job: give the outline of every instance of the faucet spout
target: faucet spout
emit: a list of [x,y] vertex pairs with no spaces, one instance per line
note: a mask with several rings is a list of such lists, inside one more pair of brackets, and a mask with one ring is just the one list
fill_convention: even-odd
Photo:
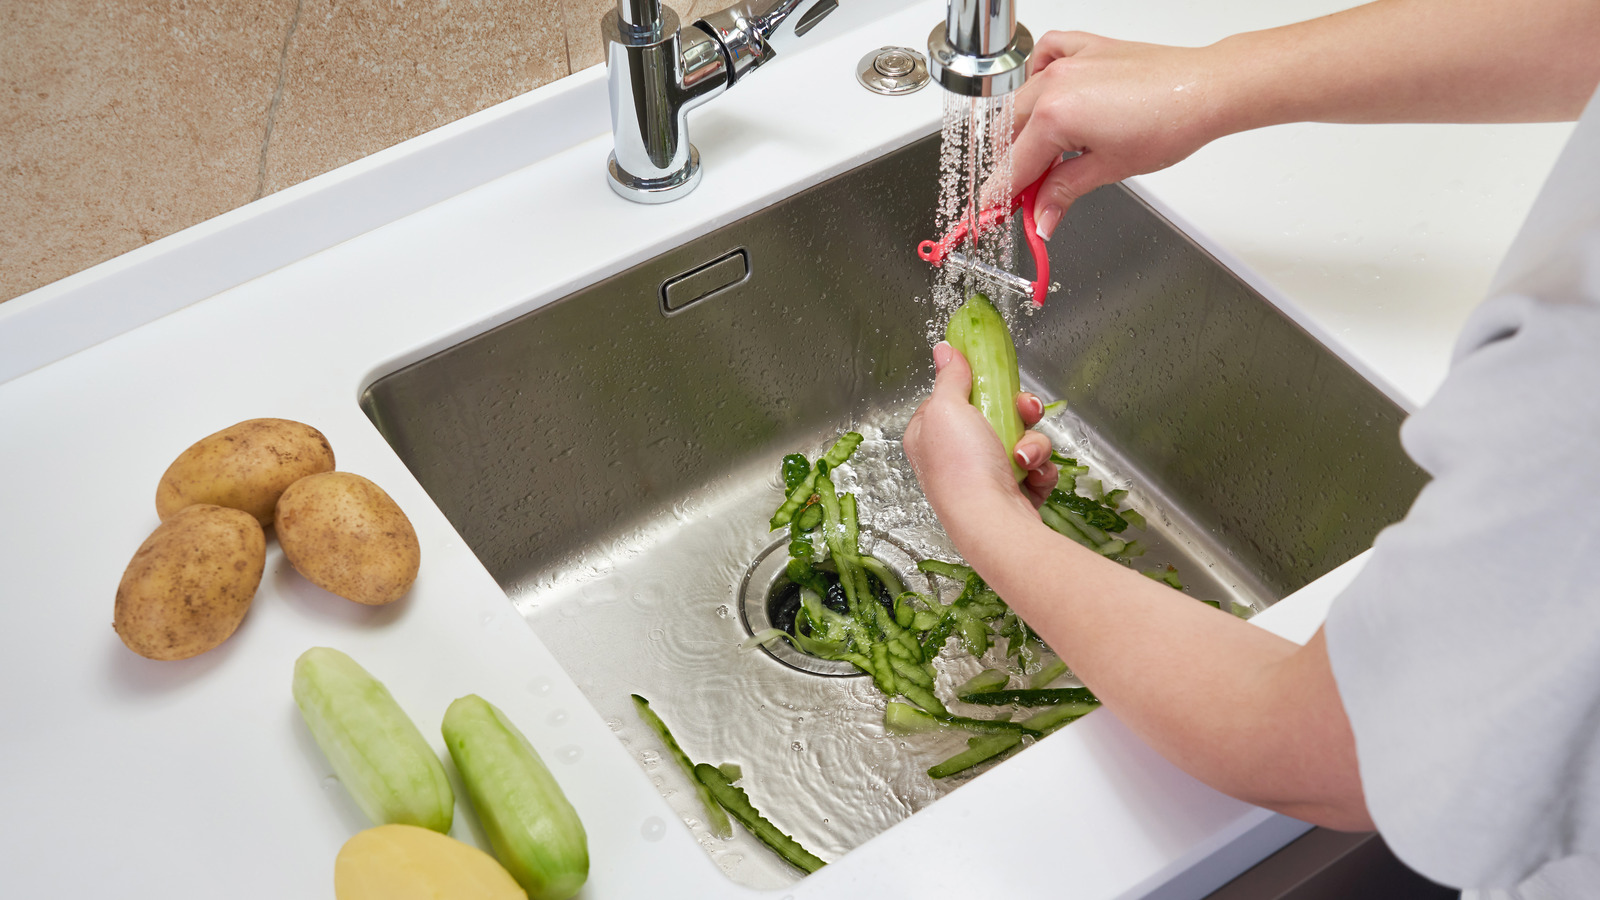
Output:
[[687,113],[733,85],[743,75],[770,60],[793,39],[805,34],[836,7],[839,0],[744,0],[681,29],[677,14],[659,0],[621,0],[602,18],[601,29],[607,48],[608,86],[614,145],[608,164],[608,182],[619,195],[636,202],[659,203],[676,199],[692,191],[702,177],[698,151],[687,139]]
[[930,75],[948,91],[966,96],[983,97],[1002,95],[1014,91],[1024,83],[1027,73],[1026,64],[1033,45],[1030,31],[1016,22],[1013,0],[948,0],[946,21],[935,26],[928,39]]

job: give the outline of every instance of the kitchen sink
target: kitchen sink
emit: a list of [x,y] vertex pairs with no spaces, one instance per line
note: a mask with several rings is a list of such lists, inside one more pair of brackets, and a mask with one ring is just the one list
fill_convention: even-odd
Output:
[[[695,761],[740,764],[747,793],[773,822],[831,861],[974,778],[929,779],[926,768],[965,746],[963,736],[885,734],[882,697],[867,678],[741,643],[765,624],[782,568],[784,533],[768,534],[767,520],[781,499],[780,457],[799,450],[814,458],[846,429],[867,438],[840,483],[860,496],[865,548],[921,588],[916,558],[956,558],[920,495],[898,444],[905,422],[932,382],[929,348],[940,327],[929,270],[912,249],[935,229],[938,136],[929,137],[378,379],[362,395],[366,413],[723,870],[740,884],[774,889],[798,875],[742,832],[731,842],[710,835],[688,783],[633,712],[630,694],[645,695]],[[1057,288],[1041,311],[1013,314],[1025,387],[1067,408],[1042,426],[1065,452],[1088,463],[1107,488],[1124,486],[1149,523],[1138,568],[1177,567],[1188,593],[1249,616],[1368,548],[1379,529],[1400,518],[1426,479],[1399,447],[1400,408],[1125,188],[1110,186],[1079,200],[1050,243]],[[951,655],[939,662],[941,696],[980,665]]]

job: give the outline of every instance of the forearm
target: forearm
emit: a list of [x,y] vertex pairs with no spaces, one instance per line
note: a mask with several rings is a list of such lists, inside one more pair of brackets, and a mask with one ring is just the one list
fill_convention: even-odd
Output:
[[1013,504],[978,496],[962,501],[976,505],[945,520],[986,523],[986,527],[952,535],[965,557],[1125,723],[1162,754],[1205,783],[1230,795],[1320,824],[1349,829],[1370,828],[1357,771],[1352,738],[1319,640],[1304,649],[1064,540]]
[[1380,0],[1321,18],[1269,30],[1235,35],[1207,48],[1216,74],[1222,134],[1295,121],[1359,123],[1396,122],[1521,122],[1575,120],[1600,79],[1600,1],[1586,0]]

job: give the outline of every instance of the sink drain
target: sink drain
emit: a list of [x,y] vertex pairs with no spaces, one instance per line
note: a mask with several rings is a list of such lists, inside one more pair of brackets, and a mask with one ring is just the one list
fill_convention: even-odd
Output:
[[[750,564],[739,586],[738,605],[742,624],[749,635],[771,628],[792,629],[799,602],[799,588],[786,576],[788,537],[786,532],[762,550]],[[907,589],[926,593],[929,589],[926,577],[916,569],[917,556],[908,548],[883,535],[872,534],[871,555],[882,562],[900,579]],[[865,675],[849,662],[822,659],[809,655],[788,642],[779,640],[760,648],[772,658],[793,669],[811,674],[836,677]],[[836,596],[832,590],[824,602],[839,612],[844,611],[842,589]]]

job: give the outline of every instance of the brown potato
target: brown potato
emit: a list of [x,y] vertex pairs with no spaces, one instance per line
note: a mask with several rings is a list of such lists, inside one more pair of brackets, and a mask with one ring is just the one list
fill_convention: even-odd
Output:
[[380,487],[361,476],[345,472],[332,472],[304,477],[285,490],[278,503],[275,522],[278,541],[293,567],[315,584],[335,594],[366,605],[387,604],[404,595],[414,581],[420,567],[420,545],[414,529],[402,510]]
[[265,535],[259,523],[246,512],[209,504],[186,507],[161,524],[138,549],[124,573],[116,593],[113,627],[126,645],[139,655],[158,660],[176,660],[196,656],[224,642],[242,622],[262,577],[265,558]]
[[163,522],[187,506],[204,503],[239,509],[252,514],[264,529],[273,523],[276,500],[289,485],[308,475],[332,471],[335,467],[334,454],[324,434],[309,425],[285,419],[262,418],[241,422],[198,441],[179,455],[162,476],[156,494],[157,513]]

